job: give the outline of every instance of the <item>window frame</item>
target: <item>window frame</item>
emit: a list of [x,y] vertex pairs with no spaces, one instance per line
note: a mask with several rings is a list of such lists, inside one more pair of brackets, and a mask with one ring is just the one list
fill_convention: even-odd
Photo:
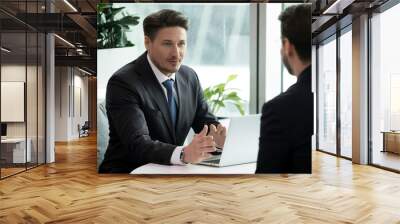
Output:
[[400,3],[398,0],[388,0],[388,1],[376,8],[368,12],[368,17],[367,21],[368,25],[367,37],[368,41],[367,46],[368,46],[367,61],[367,80],[368,84],[367,88],[368,96],[368,103],[367,108],[368,106],[367,117],[368,121],[367,128],[368,149],[367,158],[368,165],[400,174],[400,170],[392,168],[379,164],[373,162],[373,138],[372,121],[373,117],[372,108],[372,96],[373,92],[372,83],[373,70],[372,65],[372,56],[373,52],[372,45],[373,38],[372,31],[373,30],[372,25],[372,19],[374,18],[374,14],[381,14],[390,9],[396,6]]
[[[340,48],[341,36],[348,32],[352,32],[352,22],[340,29],[337,29],[334,33],[319,41],[315,44],[316,48],[316,64],[315,68],[316,74],[316,120],[316,139],[315,137],[316,145],[316,151],[322,152],[328,154],[351,161],[352,158],[342,155],[341,150],[341,118],[340,116],[341,110],[340,106],[341,102],[341,91],[340,87],[341,83],[341,67],[340,60],[341,62]],[[322,45],[328,43],[332,41],[336,41],[336,58],[335,62],[336,66],[336,152],[334,153],[328,151],[320,148],[320,144],[319,135],[320,135],[319,124],[320,119],[319,117],[319,113],[321,109],[319,104],[320,94],[319,73],[320,62],[319,64],[320,57],[320,53],[319,49]],[[342,19],[347,19],[346,17]]]

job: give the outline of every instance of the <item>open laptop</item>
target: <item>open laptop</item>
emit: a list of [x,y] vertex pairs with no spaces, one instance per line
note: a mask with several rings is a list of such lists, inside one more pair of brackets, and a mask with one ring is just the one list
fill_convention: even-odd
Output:
[[[220,155],[215,155],[210,158],[199,163],[199,164],[204,165],[220,167],[242,164],[256,162],[258,154],[258,148],[260,128],[260,114],[255,115],[250,115],[239,117],[234,117],[224,120],[222,120],[219,122],[227,128],[227,134],[225,142],[224,147]],[[189,143],[193,137],[194,133],[192,129],[187,138],[185,143]]]

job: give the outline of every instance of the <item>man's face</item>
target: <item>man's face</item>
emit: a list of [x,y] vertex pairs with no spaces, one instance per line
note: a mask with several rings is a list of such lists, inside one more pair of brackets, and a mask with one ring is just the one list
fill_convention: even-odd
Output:
[[291,65],[290,66],[289,56],[292,54],[291,49],[294,46],[291,46],[291,45],[287,38],[283,38],[282,40],[281,53],[281,58],[283,62],[289,73],[293,75],[293,71]]
[[160,29],[152,40],[149,37],[145,36],[145,45],[149,55],[152,61],[163,74],[169,75],[176,72],[179,69],[185,54],[186,48],[186,39],[187,41],[186,31],[184,28],[176,26],[177,27],[168,27]]

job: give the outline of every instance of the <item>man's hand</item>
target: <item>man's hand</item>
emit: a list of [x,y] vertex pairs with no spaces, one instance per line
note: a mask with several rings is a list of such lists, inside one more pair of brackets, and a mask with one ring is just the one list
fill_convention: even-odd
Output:
[[206,124],[199,134],[194,135],[194,137],[192,141],[188,146],[184,147],[183,161],[187,163],[198,163],[202,161],[211,157],[212,156],[209,152],[213,152],[216,150],[215,145],[215,143],[212,136],[207,136],[208,127]]
[[218,124],[217,128],[214,124],[211,124],[210,127],[210,131],[208,135],[209,136],[213,136],[215,142],[217,147],[221,149],[223,148],[225,142],[226,136],[226,127],[222,126],[224,125]]

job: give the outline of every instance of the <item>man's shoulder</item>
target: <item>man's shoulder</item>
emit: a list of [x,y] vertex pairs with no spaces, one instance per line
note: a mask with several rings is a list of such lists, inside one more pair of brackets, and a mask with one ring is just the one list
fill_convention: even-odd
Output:
[[194,75],[197,75],[193,68],[190,67],[186,65],[181,65],[178,71],[181,75],[188,76],[190,77]]
[[112,93],[114,88],[123,88],[133,90],[133,89],[137,89],[141,82],[140,81],[140,77],[137,71],[136,66],[136,60],[131,62],[130,62],[119,69],[115,72],[113,74],[109,79],[107,83],[107,92]]
[[176,74],[178,75],[184,80],[191,82],[197,82],[198,80],[198,78],[196,72],[190,67],[186,65],[181,65],[177,73]]
[[186,65],[182,64],[179,69],[179,72],[186,73],[195,73],[194,69]]
[[284,105],[288,103],[300,101],[307,99],[312,96],[311,86],[303,85],[296,83],[290,87],[284,92],[280,94],[271,100],[271,104],[282,105]]
[[268,113],[274,113],[280,116],[287,116],[297,112],[307,110],[310,103],[310,101],[312,106],[312,102],[313,98],[311,90],[309,91],[303,88],[299,88],[295,87],[297,88],[292,88],[280,94],[274,98],[264,104],[262,110],[263,114]]
[[133,61],[132,61],[120,68],[112,75],[112,77],[127,78],[132,78],[136,76],[137,76],[137,71],[136,73],[137,67],[137,61],[135,60]]
[[141,67],[146,65],[144,65],[137,59],[135,60],[130,62],[123,66],[115,72],[113,74],[110,78],[108,82],[108,85],[112,84],[125,85],[129,86],[129,88],[133,88],[139,84],[141,79],[140,71],[144,69]]
[[144,53],[138,57],[134,60],[126,64],[120,68],[115,72],[112,74],[111,79],[115,78],[120,79],[128,79],[129,81],[133,79],[138,76],[140,70],[141,71],[146,70],[146,66],[150,67],[147,61],[146,57],[146,53]]
[[284,114],[294,112],[291,110],[295,110],[299,108],[295,108],[296,101],[302,100],[298,98],[300,97],[296,91],[287,91],[280,94],[267,102],[263,105],[262,112],[265,113],[269,112],[273,112],[277,114],[284,115]]
[[285,92],[283,93],[282,93],[270,100],[263,105],[263,112],[265,108],[266,109],[272,109],[270,108],[278,109],[282,108],[282,109],[289,104],[293,97],[292,94]]

